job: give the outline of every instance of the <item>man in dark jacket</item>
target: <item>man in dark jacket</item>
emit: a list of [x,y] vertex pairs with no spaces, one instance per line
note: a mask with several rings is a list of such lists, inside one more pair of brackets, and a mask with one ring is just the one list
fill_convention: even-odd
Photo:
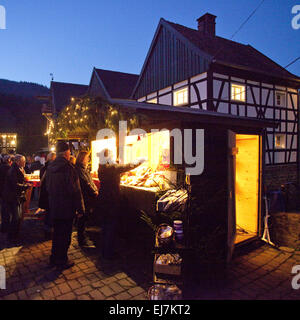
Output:
[[100,154],[100,162],[98,170],[98,175],[100,183],[99,196],[99,206],[101,209],[101,213],[103,220],[103,243],[102,256],[107,259],[111,259],[114,258],[115,252],[114,253],[115,245],[116,231],[118,226],[120,211],[120,175],[125,172],[132,170],[145,161],[145,160],[136,161],[136,163],[124,165],[121,165],[113,161],[111,150],[105,149]]
[[48,165],[46,176],[46,186],[49,198],[50,213],[53,219],[53,235],[52,250],[50,260],[50,264],[58,267],[64,269],[72,267],[74,263],[68,259],[67,253],[71,242],[72,229],[74,217],[78,214],[79,216],[83,215],[85,210],[78,176],[74,167],[69,163],[70,155],[69,145],[61,141],[56,145],[57,158]]
[[26,199],[26,190],[28,189],[29,185],[26,183],[24,173],[25,161],[25,157],[21,155],[17,155],[14,157],[14,161],[6,176],[5,183],[2,196],[3,202],[8,214],[9,218],[8,229],[8,240],[15,240],[19,237],[20,225],[22,214],[22,206]]
[[5,183],[6,176],[8,172],[8,171],[11,167],[12,163],[12,156],[8,155],[5,155],[2,160],[3,161],[0,166],[0,196],[1,216],[1,231],[2,233],[6,233],[8,232],[9,220],[9,216],[7,212],[5,204],[3,205],[2,195]]

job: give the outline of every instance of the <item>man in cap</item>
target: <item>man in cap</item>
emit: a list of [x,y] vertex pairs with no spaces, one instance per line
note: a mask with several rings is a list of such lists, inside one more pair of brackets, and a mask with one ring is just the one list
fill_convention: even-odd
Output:
[[74,167],[70,163],[70,149],[68,144],[62,141],[59,141],[56,146],[56,151],[57,155],[56,159],[49,164],[46,173],[46,187],[49,198],[49,204],[51,216],[53,220],[53,229],[52,250],[50,260],[50,264],[62,269],[66,269],[71,267],[75,264],[68,259],[67,253],[71,242],[72,227],[74,218],[77,214],[80,216],[84,214],[85,209],[78,176]]

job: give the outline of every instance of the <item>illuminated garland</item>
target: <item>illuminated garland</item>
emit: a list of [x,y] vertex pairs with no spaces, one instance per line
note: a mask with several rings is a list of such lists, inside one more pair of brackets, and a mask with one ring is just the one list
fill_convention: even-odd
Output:
[[140,119],[135,115],[120,110],[120,106],[111,104],[102,98],[99,97],[93,98],[87,96],[82,98],[72,98],[70,104],[63,109],[58,116],[49,127],[49,141],[51,145],[55,144],[56,140],[61,139],[67,139],[71,136],[78,135],[86,135],[90,141],[95,139],[98,131],[103,128],[107,128],[112,129],[116,134],[119,130],[119,121],[127,120],[128,124],[128,130],[139,127],[139,123]]

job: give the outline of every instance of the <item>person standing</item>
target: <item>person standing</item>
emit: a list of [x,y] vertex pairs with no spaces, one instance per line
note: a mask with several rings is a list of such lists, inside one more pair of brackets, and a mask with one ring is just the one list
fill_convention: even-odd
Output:
[[50,213],[48,194],[45,181],[46,181],[46,173],[48,166],[51,162],[55,160],[56,156],[56,152],[52,152],[47,155],[47,160],[44,167],[41,168],[40,173],[40,188],[39,199],[38,204],[39,208],[43,209],[47,212],[46,213],[44,221],[44,226],[45,238],[47,239],[51,239],[51,231],[53,226],[53,222]]
[[85,214],[80,218],[78,218],[77,225],[77,234],[79,246],[86,247],[90,248],[95,247],[92,242],[88,239],[85,231],[87,222],[90,215],[95,205],[95,201],[98,195],[98,189],[94,183],[92,178],[88,169],[89,157],[89,153],[86,151],[80,151],[77,157],[75,167],[78,174],[80,180],[80,184],[84,201],[85,209]]
[[53,220],[53,230],[52,247],[50,259],[50,265],[63,269],[71,268],[75,263],[68,259],[68,255],[67,255],[71,240],[73,221],[77,213],[80,218],[84,213],[85,209],[78,176],[74,167],[70,163],[70,150],[68,144],[62,141],[59,141],[56,146],[57,156],[55,160],[48,165],[46,176],[46,188],[48,193],[49,201],[50,213]]
[[2,197],[6,212],[8,216],[8,227],[7,240],[12,241],[17,240],[20,230],[20,225],[22,214],[22,206],[26,199],[26,190],[30,187],[26,182],[24,174],[24,169],[26,160],[24,156],[18,154],[14,156],[14,161],[6,176]]
[[133,164],[121,165],[114,161],[113,160],[111,151],[105,148],[100,154],[100,162],[98,170],[98,177],[100,182],[99,197],[99,207],[100,207],[103,224],[103,241],[102,256],[106,259],[113,259],[115,255],[115,247],[116,233],[118,226],[120,211],[121,210],[120,203],[120,175],[123,173],[135,168],[145,161],[144,159]]
[[8,172],[11,167],[12,163],[12,156],[8,155],[5,155],[2,160],[3,161],[0,166],[0,196],[1,216],[1,232],[3,233],[7,233],[8,231],[9,221],[9,217],[7,211],[7,209],[3,201],[2,196],[3,191],[5,183],[5,180]]

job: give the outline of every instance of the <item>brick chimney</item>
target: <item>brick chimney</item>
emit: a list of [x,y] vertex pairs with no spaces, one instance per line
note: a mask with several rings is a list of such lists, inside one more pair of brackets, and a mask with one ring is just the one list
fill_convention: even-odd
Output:
[[206,36],[214,37],[216,34],[215,29],[216,21],[215,23],[216,18],[217,17],[211,14],[207,13],[197,19],[198,23],[198,31],[202,34]]

